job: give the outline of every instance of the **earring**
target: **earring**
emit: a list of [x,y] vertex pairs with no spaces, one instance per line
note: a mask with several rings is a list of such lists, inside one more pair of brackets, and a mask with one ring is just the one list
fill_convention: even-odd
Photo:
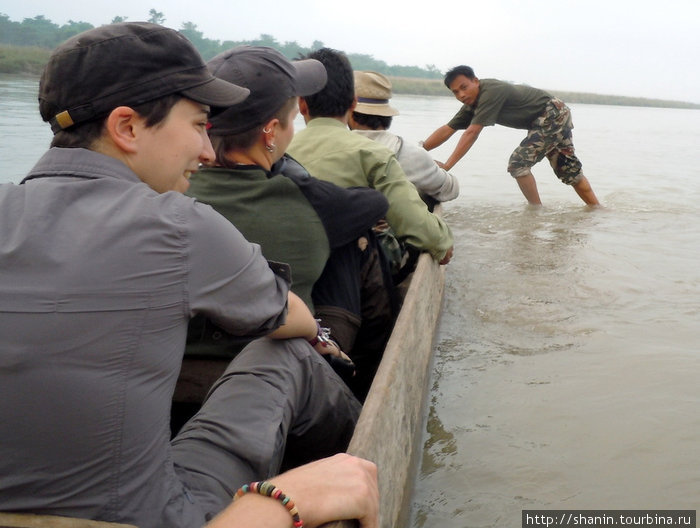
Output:
[[[270,144],[266,144],[266,147],[267,151],[272,152],[274,151],[276,147],[274,143],[268,143]],[[267,128],[263,128],[263,133],[268,134],[269,134],[273,131],[272,130]]]

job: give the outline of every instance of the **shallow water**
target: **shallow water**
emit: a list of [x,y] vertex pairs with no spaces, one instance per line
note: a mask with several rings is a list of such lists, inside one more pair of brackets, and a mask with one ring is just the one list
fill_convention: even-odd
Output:
[[698,230],[683,237],[688,249],[679,251],[673,229],[659,229],[660,213],[645,214],[631,234],[623,213],[616,211],[535,211],[526,209],[501,213],[484,206],[451,209],[447,216],[461,240],[471,240],[459,251],[466,256],[450,265],[446,301],[438,341],[422,467],[414,500],[415,526],[519,526],[521,509],[697,508],[700,491],[700,412],[698,336],[700,274],[697,270]]
[[34,164],[49,145],[52,137],[50,127],[42,121],[39,115],[37,98],[38,90],[38,83],[36,79],[0,74],[0,184],[9,181],[18,182]]
[[[527,206],[503,166],[521,135],[516,131],[485,130],[474,149],[457,168],[464,193],[457,201],[445,204],[446,218],[456,235],[456,257],[448,267],[446,297],[439,335],[424,435],[424,452],[413,503],[412,527],[520,527],[522,509],[696,509],[700,503],[700,353],[700,229],[698,223],[700,112],[574,105],[575,143],[587,174],[604,207],[592,210],[584,207],[572,190],[560,184],[544,164],[535,170],[544,207]],[[648,123],[660,123],[663,134],[649,139]]]

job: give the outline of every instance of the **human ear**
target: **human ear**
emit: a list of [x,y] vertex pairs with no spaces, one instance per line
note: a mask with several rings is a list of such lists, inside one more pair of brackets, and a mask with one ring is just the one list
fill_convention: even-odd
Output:
[[358,101],[356,96],[354,96],[351,105],[347,111],[345,115],[345,119],[348,124],[355,109]]
[[304,98],[303,97],[299,97],[298,101],[298,105],[299,111],[302,116],[303,117],[305,122],[309,122],[309,111],[308,106]]
[[137,146],[138,130],[143,127],[143,118],[132,108],[124,106],[120,106],[112,110],[106,120],[106,133],[113,143],[121,150],[127,153],[133,153],[137,151]]
[[265,124],[262,131],[264,135],[263,137],[265,145],[268,151],[273,151],[275,147],[275,139],[277,128],[281,124],[278,118],[273,118]]

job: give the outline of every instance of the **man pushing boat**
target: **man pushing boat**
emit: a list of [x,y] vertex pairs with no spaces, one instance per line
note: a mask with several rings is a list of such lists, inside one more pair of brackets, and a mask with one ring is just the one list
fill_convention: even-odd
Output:
[[448,71],[443,82],[463,105],[456,115],[446,124],[434,131],[423,143],[423,147],[429,151],[443,144],[458,130],[464,130],[453,152],[444,163],[437,163],[448,171],[471,149],[484,127],[499,124],[507,127],[528,130],[527,136],[510,156],[507,170],[518,184],[522,193],[530,204],[541,205],[541,200],[531,168],[546,156],[558,178],[564,183],[572,186],[583,201],[589,205],[600,205],[582,169],[581,163],[575,154],[572,138],[573,124],[569,108],[562,101],[539,89],[523,85],[516,85],[495,79],[478,79],[471,67],[462,65]]

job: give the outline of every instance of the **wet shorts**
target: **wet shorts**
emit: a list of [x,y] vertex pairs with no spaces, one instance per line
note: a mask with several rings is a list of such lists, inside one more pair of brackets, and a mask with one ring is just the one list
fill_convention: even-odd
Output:
[[544,113],[534,121],[526,137],[514,151],[509,159],[508,172],[515,178],[525,176],[529,173],[532,166],[539,162],[546,156],[558,178],[565,184],[572,185],[578,183],[582,176],[582,166],[575,154],[572,139],[573,124],[569,108],[560,100],[553,98],[545,107]]

